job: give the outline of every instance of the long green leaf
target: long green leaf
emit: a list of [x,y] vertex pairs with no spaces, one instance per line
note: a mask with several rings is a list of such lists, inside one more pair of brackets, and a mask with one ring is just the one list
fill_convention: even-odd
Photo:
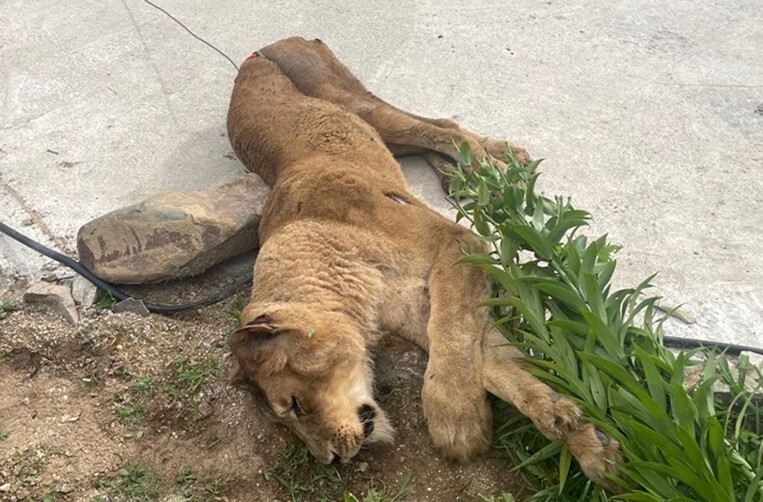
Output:
[[633,349],[637,359],[641,364],[645,374],[645,378],[650,395],[661,408],[666,409],[667,405],[665,387],[665,383],[662,376],[657,368],[657,363],[653,360],[657,358],[650,355],[640,347],[636,345]]
[[510,235],[523,242],[540,257],[545,260],[550,260],[553,254],[553,246],[539,231],[529,226],[517,224],[512,226]]

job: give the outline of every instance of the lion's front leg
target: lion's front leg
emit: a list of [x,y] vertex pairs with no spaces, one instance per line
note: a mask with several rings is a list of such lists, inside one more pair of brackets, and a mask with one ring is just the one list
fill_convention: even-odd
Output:
[[427,329],[429,360],[424,379],[422,402],[431,438],[436,446],[448,458],[463,461],[485,450],[490,443],[492,415],[480,374],[481,334],[485,328],[487,320],[484,310],[476,308],[476,304],[486,295],[488,282],[482,271],[476,268],[455,263],[460,255],[458,243],[455,239],[450,247],[441,251],[432,269],[428,283],[430,294],[430,312]]
[[483,381],[486,390],[514,406],[523,414],[529,418],[543,435],[552,440],[560,440],[564,442],[578,461],[585,474],[594,481],[604,486],[615,489],[604,473],[615,473],[620,460],[619,443],[601,432],[583,418],[580,408],[572,401],[556,392],[547,385],[524,370],[525,366],[518,351],[508,346],[506,340],[494,329],[485,334],[483,345]]

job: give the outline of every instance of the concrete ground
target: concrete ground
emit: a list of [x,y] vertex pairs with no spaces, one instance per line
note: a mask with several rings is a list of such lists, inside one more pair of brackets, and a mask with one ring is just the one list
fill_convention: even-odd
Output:
[[[763,11],[759,0],[699,0],[610,2],[538,0],[460,2],[455,0],[329,1],[155,0],[195,32],[220,48],[238,63],[252,50],[292,34],[322,38],[373,92],[400,107],[422,115],[452,118],[485,135],[510,138],[545,160],[541,187],[549,194],[571,195],[575,204],[595,214],[594,233],[607,233],[622,246],[618,283],[632,285],[658,270],[657,291],[674,303],[684,303],[699,321],[690,327],[674,321],[667,330],[671,334],[763,345],[763,171]],[[88,220],[162,190],[212,187],[242,174],[225,136],[225,115],[235,72],[231,64],[142,0],[93,0],[76,2],[5,0],[0,13],[0,221],[71,254],[77,229]],[[0,290],[15,277],[39,277],[44,260],[9,239],[0,237]],[[404,161],[416,191],[442,210],[448,207],[433,176],[421,161]]]

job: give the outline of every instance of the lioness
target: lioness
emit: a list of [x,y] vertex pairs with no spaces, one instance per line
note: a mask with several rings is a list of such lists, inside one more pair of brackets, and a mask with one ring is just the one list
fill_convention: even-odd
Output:
[[468,142],[475,156],[503,159],[508,149],[521,160],[529,159],[525,151],[501,141],[483,140],[450,121],[421,118],[395,108],[369,93],[321,41],[290,37],[257,51],[243,63],[236,79],[228,115],[228,133],[235,152],[247,168],[260,175],[273,190],[264,209],[259,231],[261,247],[255,267],[251,300],[242,315],[242,327],[232,335],[231,347],[239,366],[234,381],[249,385],[284,423],[303,439],[319,462],[349,461],[365,443],[392,440],[392,427],[373,397],[370,353],[381,332],[394,332],[421,346],[429,355],[421,397],[432,441],[450,459],[467,460],[487,448],[491,434],[491,412],[487,392],[515,405],[547,438],[564,440],[590,478],[604,484],[604,472],[615,470],[619,444],[582,419],[580,408],[525,371],[519,356],[492,327],[487,311],[475,306],[490,295],[489,277],[477,267],[456,264],[464,242],[478,249],[484,246],[471,232],[433,212],[411,194],[394,154],[421,152],[437,169],[450,169],[459,155],[454,143]]

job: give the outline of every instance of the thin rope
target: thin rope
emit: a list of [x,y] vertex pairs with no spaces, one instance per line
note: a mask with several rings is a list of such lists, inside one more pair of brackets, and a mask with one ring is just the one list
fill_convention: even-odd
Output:
[[239,69],[233,60],[221,50],[216,47],[191,31],[191,30],[175,17],[167,11],[149,0],[142,0],[146,3],[163,13],[180,26],[187,32],[192,36],[199,41],[203,43],[215,51],[222,56],[238,71]]

